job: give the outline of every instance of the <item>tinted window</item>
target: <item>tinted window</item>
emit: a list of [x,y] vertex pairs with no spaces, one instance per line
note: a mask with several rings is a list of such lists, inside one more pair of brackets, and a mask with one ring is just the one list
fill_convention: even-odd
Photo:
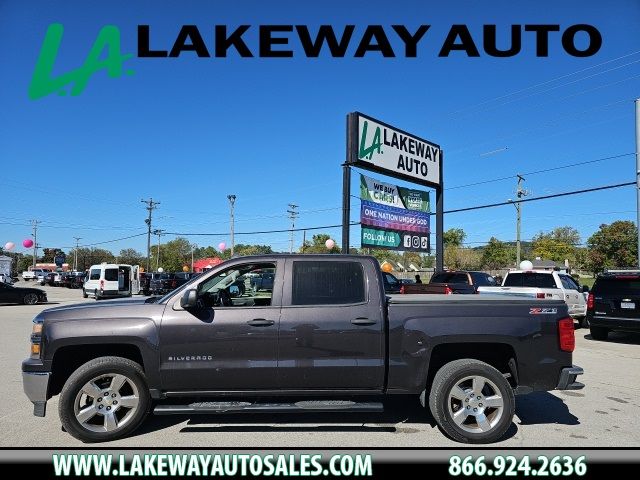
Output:
[[579,288],[573,278],[567,275],[559,275],[562,284],[565,289],[579,291]]
[[386,273],[385,272],[384,277],[386,281],[389,285],[396,286],[399,282],[397,278],[390,274]]
[[116,268],[108,268],[106,269],[105,270],[105,280],[108,281],[118,281],[118,269]]
[[462,283],[469,284],[468,278],[466,273],[454,272],[442,272],[436,274],[431,277],[430,283]]
[[101,271],[100,269],[92,269],[90,272],[90,280],[99,280]]
[[628,278],[620,277],[599,277],[596,281],[593,288],[593,293],[600,295],[640,295],[640,277],[632,276]]
[[364,272],[361,264],[357,262],[307,261],[294,261],[293,266],[293,280],[292,305],[328,305],[358,303],[365,302]]
[[548,274],[532,272],[527,272],[523,273],[508,273],[502,286],[515,287],[525,287],[546,288],[548,289],[553,288],[557,288],[552,274]]
[[481,286],[496,286],[497,284],[496,280],[491,276],[487,274],[479,272],[472,272],[471,275],[473,282],[474,286],[478,287]]

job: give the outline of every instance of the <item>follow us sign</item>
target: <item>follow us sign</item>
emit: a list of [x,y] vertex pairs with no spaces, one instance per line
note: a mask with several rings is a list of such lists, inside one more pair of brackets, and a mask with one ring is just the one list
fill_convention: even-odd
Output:
[[424,253],[430,253],[430,240],[428,234],[419,234],[415,232],[400,232],[366,227],[362,227],[361,232],[361,243],[362,247],[379,248],[384,249],[414,251]]

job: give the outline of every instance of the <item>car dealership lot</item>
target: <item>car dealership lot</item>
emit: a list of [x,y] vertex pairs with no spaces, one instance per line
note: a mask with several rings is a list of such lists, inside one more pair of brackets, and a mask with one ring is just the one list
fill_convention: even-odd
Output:
[[[611,333],[609,342],[592,341],[586,329],[576,330],[577,346],[573,361],[585,369],[585,374],[579,380],[587,384],[583,390],[547,393],[543,392],[517,397],[516,420],[500,445],[515,447],[581,447],[602,446],[621,447],[640,446],[640,419],[637,414],[640,403],[640,334]],[[437,428],[431,416],[421,409],[417,401],[400,399],[386,402],[384,414],[247,415],[171,417],[151,416],[133,436],[108,444],[126,447],[327,447],[438,447],[459,445],[447,439]],[[45,286],[50,305],[0,305],[0,381],[3,387],[0,391],[0,416],[1,446],[42,447],[79,446],[80,442],[61,430],[57,414],[57,397],[49,401],[46,419],[33,417],[31,404],[22,392],[20,363],[27,355],[31,321],[38,312],[46,307],[93,300],[83,300],[81,291]],[[32,285],[34,283],[20,282],[16,286]]]

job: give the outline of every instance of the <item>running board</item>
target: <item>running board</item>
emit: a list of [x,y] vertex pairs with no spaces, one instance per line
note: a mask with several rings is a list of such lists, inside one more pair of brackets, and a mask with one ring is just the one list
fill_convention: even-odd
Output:
[[244,412],[263,413],[337,412],[383,412],[383,404],[378,402],[327,401],[301,401],[294,403],[262,403],[234,402],[199,402],[186,405],[159,405],[155,407],[153,413],[157,415],[188,414],[220,414]]

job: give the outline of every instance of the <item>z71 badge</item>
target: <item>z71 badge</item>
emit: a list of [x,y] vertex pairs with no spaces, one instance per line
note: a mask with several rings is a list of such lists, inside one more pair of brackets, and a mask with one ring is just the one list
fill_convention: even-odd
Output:
[[550,314],[556,314],[557,312],[557,308],[530,308],[529,314],[533,315]]

